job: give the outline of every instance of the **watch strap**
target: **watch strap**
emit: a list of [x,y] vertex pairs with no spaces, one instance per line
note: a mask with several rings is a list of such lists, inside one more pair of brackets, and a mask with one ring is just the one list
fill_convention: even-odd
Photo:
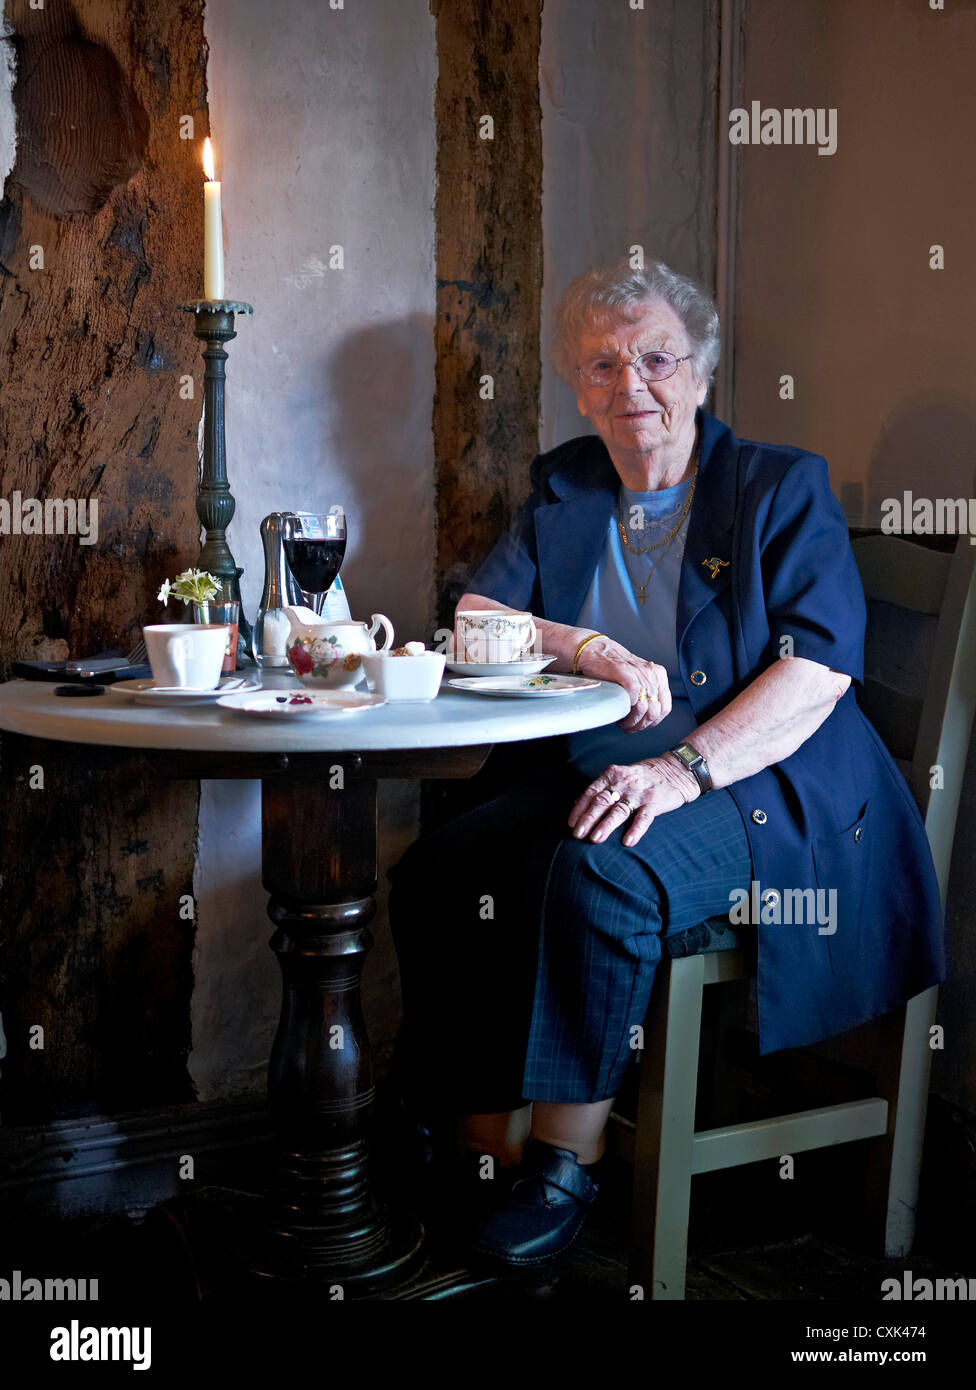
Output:
[[693,775],[698,783],[702,795],[713,789],[713,785],[704,756],[701,752],[688,742],[683,742],[670,750]]

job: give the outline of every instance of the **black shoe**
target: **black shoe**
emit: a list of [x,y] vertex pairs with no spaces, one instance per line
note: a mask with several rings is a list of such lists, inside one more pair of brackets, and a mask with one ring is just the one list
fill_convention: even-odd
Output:
[[474,1253],[492,1262],[518,1269],[543,1265],[566,1252],[580,1233],[588,1209],[597,1196],[598,1186],[572,1151],[552,1146],[540,1140],[530,1139],[526,1144],[523,1160],[507,1200],[490,1215],[480,1229]]

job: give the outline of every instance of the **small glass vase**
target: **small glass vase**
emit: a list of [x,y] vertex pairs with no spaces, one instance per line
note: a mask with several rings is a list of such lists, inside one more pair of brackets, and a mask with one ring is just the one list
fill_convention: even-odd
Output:
[[229,628],[228,641],[220,674],[225,675],[236,671],[236,665],[240,603],[236,600],[228,600],[218,596],[212,600],[192,603],[193,621],[198,624],[226,624]]

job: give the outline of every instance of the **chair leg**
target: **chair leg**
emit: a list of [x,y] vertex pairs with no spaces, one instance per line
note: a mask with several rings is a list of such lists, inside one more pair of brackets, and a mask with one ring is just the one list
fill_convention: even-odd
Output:
[[688,1227],[705,960],[700,955],[674,960],[665,956],[659,965],[645,1027],[645,1044],[640,1063],[639,1096],[636,1138],[630,1275],[632,1285],[640,1285],[652,1300],[683,1300],[685,1293]]
[[880,1094],[889,1101],[888,1133],[880,1139],[869,1163],[868,1206],[874,1218],[874,1231],[884,1233],[884,1254],[894,1259],[908,1255],[913,1243],[931,1064],[930,1029],[935,1019],[938,990],[935,985],[910,999],[904,1009],[888,1017],[882,1038],[883,1054],[876,1077]]
[[707,990],[704,997],[703,1046],[705,1050],[705,1063],[699,1090],[699,1104],[704,1103],[704,1127],[711,1128],[741,1120],[744,1105],[743,1069],[732,1061],[732,1042],[742,1030],[745,1012],[743,992],[748,980],[729,981],[720,989]]

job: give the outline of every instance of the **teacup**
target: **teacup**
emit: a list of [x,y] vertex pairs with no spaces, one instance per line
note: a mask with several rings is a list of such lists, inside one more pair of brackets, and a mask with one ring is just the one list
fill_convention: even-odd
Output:
[[506,663],[516,661],[531,650],[536,640],[537,630],[531,615],[527,612],[514,612],[498,610],[478,610],[468,609],[457,615],[458,660],[476,663]]
[[213,689],[218,685],[229,635],[229,624],[160,624],[143,627],[143,631],[154,681],[157,686],[203,689]]

